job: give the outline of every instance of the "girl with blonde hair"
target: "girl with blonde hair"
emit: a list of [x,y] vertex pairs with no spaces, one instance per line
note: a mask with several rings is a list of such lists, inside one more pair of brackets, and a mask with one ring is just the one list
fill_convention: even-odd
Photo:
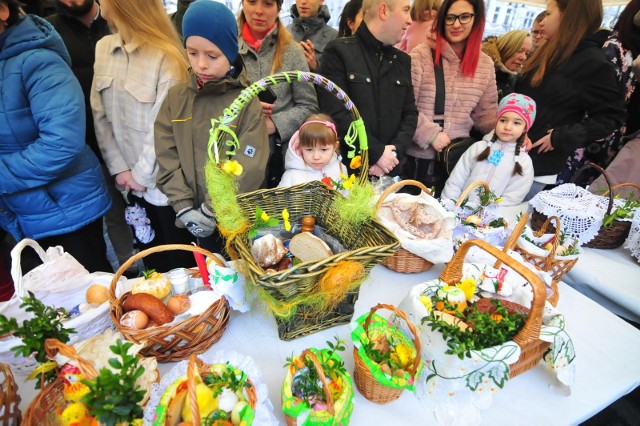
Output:
[[496,38],[494,37],[488,39],[482,45],[482,51],[491,57],[495,65],[498,94],[498,101],[507,95],[514,92],[515,85],[519,74],[532,48],[532,39],[528,32],[523,30],[512,30]]
[[435,46],[435,38],[434,25],[438,12],[443,0],[415,0],[411,7],[410,14],[412,21],[412,25],[408,26],[402,39],[397,47],[406,53],[410,53],[417,45],[428,42],[431,46]]
[[[241,9],[238,16],[239,40],[239,50],[251,81],[256,81],[276,72],[299,70],[309,71],[303,50],[295,41],[278,16],[282,6],[282,0],[243,0]],[[287,143],[308,115],[317,111],[318,107],[315,91],[312,83],[294,82],[290,84],[281,84],[271,87],[276,98],[263,100],[262,105],[268,131],[271,154],[267,168],[267,179],[264,186],[271,188],[277,186],[284,171],[284,158]]]
[[[156,185],[157,164],[154,146],[154,122],[164,99],[171,87],[178,82],[187,80],[189,65],[177,34],[168,17],[160,0],[102,0],[100,4],[102,14],[115,33],[102,38],[97,44],[91,98],[97,140],[106,166],[120,188],[130,192],[129,199],[136,209],[135,217],[146,216],[153,231],[137,235],[140,248],[171,243],[188,243],[194,239],[186,230],[175,228],[175,212],[168,204],[168,199]],[[165,271],[175,267],[191,265],[193,258],[159,254],[144,259],[146,267]]]

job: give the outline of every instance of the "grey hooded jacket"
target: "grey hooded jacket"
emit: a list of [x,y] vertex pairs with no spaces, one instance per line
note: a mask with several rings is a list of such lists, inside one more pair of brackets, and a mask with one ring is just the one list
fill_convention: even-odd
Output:
[[321,5],[318,14],[311,18],[304,19],[300,18],[295,2],[291,7],[291,13],[292,21],[288,27],[294,38],[297,42],[310,40],[314,46],[317,61],[319,66],[322,54],[327,44],[338,36],[338,31],[327,24],[331,17],[327,5]]

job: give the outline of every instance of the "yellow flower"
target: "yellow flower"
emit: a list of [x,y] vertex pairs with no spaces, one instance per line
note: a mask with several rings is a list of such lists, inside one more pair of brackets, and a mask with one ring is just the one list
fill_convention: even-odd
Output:
[[468,278],[455,285],[464,292],[466,300],[469,302],[474,295],[476,291],[476,283],[475,279],[471,278]]
[[346,181],[348,178],[348,176],[342,173],[340,175],[340,179],[344,181]]
[[503,201],[503,198],[501,197],[497,198],[496,197],[495,203],[497,204]]
[[241,175],[243,171],[243,167],[242,166],[238,161],[234,160],[228,160],[223,163],[222,169],[225,173],[236,176],[240,176]]
[[284,224],[284,227],[286,231],[290,231],[291,229],[291,225],[289,221],[289,218],[290,216],[288,211],[285,207],[282,212],[282,216]]
[[433,310],[433,304],[431,298],[427,296],[423,295],[421,295],[420,298],[420,300],[427,310],[430,312]]
[[261,218],[262,221],[266,222],[270,219],[269,215],[265,212],[263,211],[260,218]]
[[350,168],[352,169],[356,169],[360,167],[362,163],[362,159],[360,155],[358,155],[353,158],[350,163]]
[[346,180],[343,184],[343,188],[347,190],[348,190],[353,186],[353,182],[349,180]]
[[389,357],[394,361],[401,367],[405,367],[409,365],[413,360],[413,351],[411,347],[405,344],[399,344],[393,348],[392,352]]

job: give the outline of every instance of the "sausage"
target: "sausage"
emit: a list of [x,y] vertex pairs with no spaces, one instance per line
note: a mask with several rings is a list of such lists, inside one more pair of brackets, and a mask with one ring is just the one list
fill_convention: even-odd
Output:
[[[524,316],[529,316],[529,309],[524,306],[508,300],[499,299],[503,307],[511,314],[516,312],[526,315]],[[488,298],[484,298],[476,301],[476,307],[479,312],[486,312],[492,315],[496,310],[496,306],[490,302],[494,299]]]
[[159,325],[162,325],[173,321],[175,317],[173,314],[159,299],[152,295],[144,293],[138,293],[136,294],[129,295],[123,304],[123,310],[126,312],[133,310],[139,310],[147,314],[151,320]]

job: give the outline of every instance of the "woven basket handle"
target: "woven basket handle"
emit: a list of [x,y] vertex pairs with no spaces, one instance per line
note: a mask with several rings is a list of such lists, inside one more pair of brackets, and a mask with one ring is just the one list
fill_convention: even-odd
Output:
[[327,410],[333,417],[335,414],[335,404],[329,388],[328,386],[327,379],[325,375],[321,364],[316,355],[309,349],[306,349],[301,353],[300,358],[303,360],[308,356],[312,362],[318,374],[318,376],[322,384],[326,399],[327,405]]
[[[503,250],[506,254],[510,250],[512,250],[516,245],[525,228],[529,218],[529,215],[525,212],[523,212],[519,221],[517,222],[507,240],[505,243]],[[498,260],[494,266],[494,268],[498,268],[502,261]]]
[[420,188],[424,192],[429,195],[431,195],[431,190],[427,188],[424,184],[418,181],[414,180],[402,180],[395,183],[386,188],[380,196],[375,206],[375,210],[377,211],[386,198],[391,194],[394,193],[403,187],[408,185],[412,185]]
[[624,183],[613,186],[611,189],[611,191],[607,191],[603,194],[606,196],[611,192],[615,193],[616,190],[624,187],[630,187],[634,188],[638,190],[637,196],[640,198],[640,185],[633,183]]
[[57,353],[76,362],[78,366],[87,380],[90,380],[97,376],[97,372],[92,363],[79,356],[74,347],[63,343],[56,339],[49,338],[45,340],[45,351],[48,358],[53,359]]
[[608,208],[607,206],[606,216],[610,215],[613,207],[613,198],[612,185],[609,177],[607,173],[603,168],[596,164],[592,162],[588,161],[576,172],[570,182],[574,182],[583,172],[585,170],[591,167],[596,169],[601,172],[605,179],[606,183],[608,187],[608,191],[605,193],[609,195]]
[[11,251],[11,276],[14,284],[16,297],[17,296],[21,298],[25,296],[25,292],[22,281],[23,277],[21,266],[21,254],[25,247],[32,247],[40,258],[43,264],[47,261],[48,257],[44,249],[40,246],[38,242],[32,239],[23,239],[16,244]]
[[225,266],[220,259],[208,250],[198,246],[182,244],[168,244],[166,245],[160,245],[141,251],[137,253],[121,265],[121,266],[116,272],[110,284],[109,293],[110,301],[113,302],[116,300],[116,286],[118,281],[124,272],[137,261],[151,254],[161,252],[175,250],[191,251],[192,252],[200,253],[208,257],[214,261],[220,266],[224,267]]
[[187,371],[187,390],[190,400],[190,405],[192,416],[192,424],[196,425],[200,425],[201,421],[197,402],[196,385],[195,381],[196,359],[196,354],[190,354],[189,361]]
[[548,227],[553,220],[554,223],[555,231],[551,250],[545,261],[545,265],[544,269],[548,270],[554,259],[557,248],[560,240],[561,224],[560,219],[556,216],[549,216],[540,228],[539,230],[534,232],[534,236],[538,238],[544,235]]
[[460,195],[455,205],[459,207],[462,203],[470,194],[474,189],[480,186],[483,186],[488,192],[490,189],[489,184],[483,181],[476,181],[468,186]]
[[5,412],[2,415],[9,415],[10,413],[11,403],[15,401],[16,403],[15,409],[19,409],[18,405],[19,405],[18,392],[18,388],[17,386],[9,365],[5,363],[0,363],[0,373],[4,377],[4,381],[0,385],[0,408],[4,407]]
[[369,336],[368,329],[373,317],[373,314],[379,309],[386,309],[393,312],[405,321],[413,335],[412,340],[416,349],[416,355],[414,362],[409,371],[413,375],[417,370],[421,361],[421,346],[417,331],[413,323],[409,320],[404,312],[392,305],[380,303],[370,309],[370,312],[365,321],[363,328],[368,338]]
[[474,239],[466,242],[458,249],[453,258],[447,265],[445,269],[440,275],[440,279],[450,285],[454,285],[461,281],[464,258],[471,247],[476,246],[484,250],[496,258],[500,260],[507,266],[523,277],[527,281],[531,284],[533,291],[533,299],[528,318],[522,328],[516,335],[513,340],[521,346],[539,337],[542,324],[542,318],[544,307],[546,300],[546,290],[544,285],[540,278],[533,272],[526,267],[492,245],[482,240]]

